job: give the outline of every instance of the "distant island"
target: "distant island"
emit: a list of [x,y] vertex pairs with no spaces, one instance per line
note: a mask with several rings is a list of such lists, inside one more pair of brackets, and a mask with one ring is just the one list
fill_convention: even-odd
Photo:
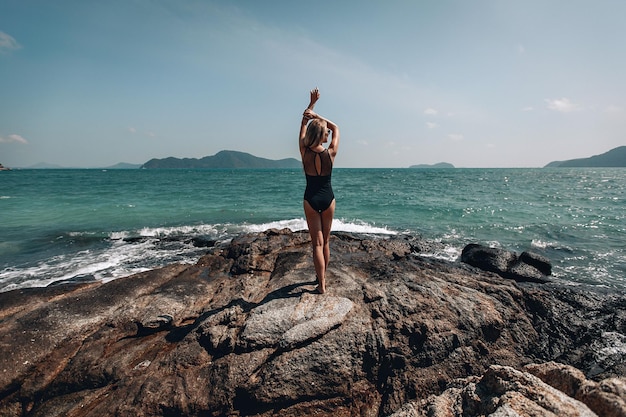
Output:
[[626,146],[620,146],[602,154],[593,156],[586,158],[582,158],[563,161],[552,161],[544,167],[621,167],[626,167]]
[[426,168],[455,168],[453,164],[442,162],[440,163],[432,164],[433,165],[425,164],[412,165],[408,168],[417,168],[421,169]]
[[25,168],[30,169],[68,169],[58,164],[53,164],[45,162],[41,162]]
[[112,166],[101,168],[104,169],[137,169],[141,168],[142,164],[135,164],[123,162],[121,162]]
[[142,169],[238,169],[261,168],[297,168],[301,167],[301,162],[293,158],[289,158],[278,160],[273,160],[262,158],[243,152],[224,150],[212,156],[207,156],[199,159],[195,158],[178,158],[170,157],[162,159],[152,159],[141,166]]
[[111,170],[120,169],[138,169],[143,165],[139,164],[134,164],[123,162],[121,162],[111,166],[86,168],[84,167],[68,167],[55,164],[45,162],[41,162],[36,164],[26,167],[19,169],[38,169],[43,170],[48,169],[52,170],[59,169],[71,170],[76,169],[102,169],[106,170],[111,169]]

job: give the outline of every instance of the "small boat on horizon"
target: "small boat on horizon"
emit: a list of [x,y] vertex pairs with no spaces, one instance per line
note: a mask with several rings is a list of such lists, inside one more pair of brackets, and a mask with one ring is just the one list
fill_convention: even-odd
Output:
[[0,162],[0,171],[7,171],[11,170],[10,168],[6,167],[4,167]]

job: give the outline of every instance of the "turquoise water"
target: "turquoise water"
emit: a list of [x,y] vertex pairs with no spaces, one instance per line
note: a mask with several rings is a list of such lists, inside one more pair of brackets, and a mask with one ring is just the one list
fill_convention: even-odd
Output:
[[[193,244],[194,237],[226,241],[241,232],[258,231],[273,227],[301,230],[306,228],[302,210],[304,179],[301,169],[289,170],[19,170],[0,172],[0,291],[32,286],[42,286],[58,280],[89,274],[104,281],[174,262],[195,262],[206,250]],[[552,260],[555,279],[573,283],[586,283],[626,289],[626,224],[625,217],[626,189],[626,169],[556,169],[335,169],[333,176],[333,186],[337,200],[336,220],[332,229],[365,233],[408,233],[443,242],[444,251],[426,255],[455,260],[466,243],[477,242],[516,251],[533,250]]]

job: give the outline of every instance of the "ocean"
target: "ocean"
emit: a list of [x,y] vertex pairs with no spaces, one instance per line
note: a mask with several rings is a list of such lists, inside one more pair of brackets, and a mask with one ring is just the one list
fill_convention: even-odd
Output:
[[[104,170],[100,169],[32,170],[0,171],[0,292],[21,288],[45,286],[60,280],[83,277],[106,281],[173,263],[194,263],[208,250],[198,242],[228,240],[240,233],[261,231],[272,228],[306,229],[302,201],[305,180],[301,169],[245,170]],[[333,230],[380,235],[410,234],[442,243],[440,252],[421,255],[456,261],[467,243],[480,243],[518,252],[529,250],[545,255],[553,264],[553,280],[573,285],[585,284],[626,290],[626,169],[570,168],[498,169],[337,169],[333,173],[333,188],[338,201]]]

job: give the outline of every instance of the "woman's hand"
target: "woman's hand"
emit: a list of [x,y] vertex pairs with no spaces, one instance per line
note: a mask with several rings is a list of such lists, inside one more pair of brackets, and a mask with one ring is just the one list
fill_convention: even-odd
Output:
[[320,97],[319,89],[316,86],[316,88],[310,91],[310,102],[311,104],[315,104]]
[[309,108],[308,108],[304,111],[303,116],[304,119],[309,120],[319,117],[318,116],[314,111]]
[[319,98],[320,96],[320,94],[318,89],[316,86],[316,88],[310,91],[310,102],[307,108],[308,109],[312,110],[314,108],[315,104]]

